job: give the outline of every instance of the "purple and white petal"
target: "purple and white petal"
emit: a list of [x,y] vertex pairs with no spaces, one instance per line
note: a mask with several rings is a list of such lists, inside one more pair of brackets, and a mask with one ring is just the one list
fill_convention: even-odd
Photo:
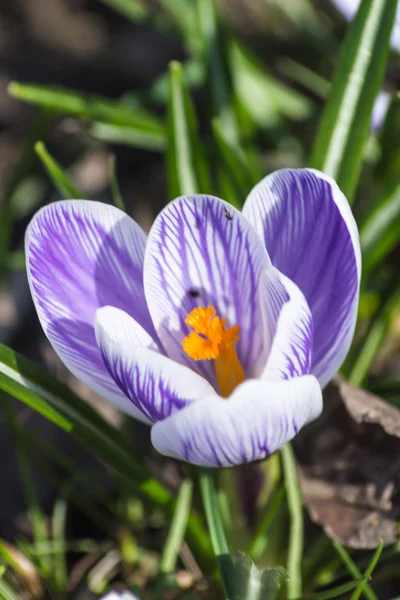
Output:
[[318,417],[322,409],[322,393],[318,382],[314,376],[305,376],[283,381],[268,382],[260,380],[249,380],[240,385],[228,399],[223,399],[215,394],[202,399],[153,426],[151,430],[151,437],[154,447],[162,454],[181,459],[197,465],[212,467],[228,467],[265,458],[293,438],[305,424]]
[[181,365],[159,353],[134,344],[127,340],[123,327],[116,326],[116,320],[121,319],[121,324],[126,324],[126,316],[119,315],[114,311],[99,309],[96,321],[96,337],[103,359],[108,371],[117,385],[133,404],[147,419],[153,423],[166,418],[189,405],[193,401],[213,392],[213,388],[205,379],[185,366]]
[[292,280],[302,291],[311,310],[314,327],[314,346],[311,372],[318,378],[322,386],[328,382],[341,365],[347,353],[353,336],[357,314],[361,268],[361,256],[357,226],[346,198],[332,179],[317,171],[308,169],[296,170],[287,169],[273,173],[260,182],[252,191],[246,201],[243,212],[256,229],[264,241],[274,266]]
[[59,356],[70,370],[93,390],[134,416],[138,416],[138,411],[121,393],[106,370],[95,340],[94,323],[96,310],[103,305],[112,305],[124,310],[137,320],[151,336],[155,333],[145,301],[143,286],[143,261],[146,237],[141,228],[129,217],[119,209],[97,202],[73,200],[57,202],[45,207],[33,217],[26,234],[26,256],[28,276],[31,292],[40,321],[45,333]]
[[214,306],[219,316],[228,320],[227,326],[240,325],[240,341],[237,345],[237,351],[246,375],[252,377],[260,373],[265,363],[267,352],[261,336],[256,336],[262,321],[262,314],[259,290],[259,283],[262,272],[270,267],[269,257],[259,237],[240,212],[224,201],[210,196],[197,195],[178,198],[169,204],[158,216],[149,235],[145,258],[144,281],[146,297],[151,315],[161,342],[171,358],[188,365],[215,383],[214,366],[208,361],[195,362],[183,352],[182,341],[191,330],[185,324],[186,317],[197,306]]
[[126,312],[118,308],[111,306],[105,306],[96,310],[95,321],[96,338],[98,331],[104,331],[110,342],[115,343],[127,342],[131,345],[136,346],[163,353],[157,341],[136,321]]
[[[271,348],[265,368],[262,374],[262,379],[273,380],[289,379],[309,374],[311,368],[314,331],[312,318],[310,309],[304,296],[298,287],[290,280],[275,269],[271,269],[265,276],[262,284],[265,288],[265,296],[267,313],[266,320],[270,325],[269,334],[272,340]],[[271,284],[271,278],[275,270],[275,276]]]

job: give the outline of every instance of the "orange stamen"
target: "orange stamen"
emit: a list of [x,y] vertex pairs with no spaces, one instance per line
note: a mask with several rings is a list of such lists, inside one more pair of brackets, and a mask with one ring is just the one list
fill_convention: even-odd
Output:
[[216,374],[222,396],[228,397],[232,392],[244,379],[244,372],[235,349],[235,343],[240,340],[240,325],[236,325],[227,329],[225,327],[227,320],[218,316],[213,306],[196,308],[188,314],[185,323],[195,330],[182,341],[184,351],[195,360],[215,360],[215,366]]

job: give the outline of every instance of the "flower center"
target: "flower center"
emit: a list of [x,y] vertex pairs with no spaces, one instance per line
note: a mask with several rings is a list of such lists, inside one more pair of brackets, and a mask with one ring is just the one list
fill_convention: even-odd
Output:
[[235,343],[240,340],[240,324],[226,329],[225,327],[227,319],[221,318],[216,314],[216,309],[212,306],[196,308],[188,314],[185,323],[195,330],[182,341],[183,348],[186,354],[195,360],[215,360],[215,370],[222,397],[228,397],[232,392],[244,379],[244,372],[235,349]]

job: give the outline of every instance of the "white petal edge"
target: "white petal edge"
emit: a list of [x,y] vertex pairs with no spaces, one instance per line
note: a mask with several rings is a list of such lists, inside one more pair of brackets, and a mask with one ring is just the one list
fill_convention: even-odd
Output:
[[151,430],[151,438],[154,446],[161,454],[183,460],[196,465],[210,467],[227,467],[262,459],[279,449],[283,444],[292,439],[305,424],[317,418],[322,410],[322,394],[320,386],[316,378],[309,375],[280,382],[268,382],[260,380],[249,380],[240,385],[228,399],[223,399],[216,394],[203,398],[165,420],[154,425]]
[[[94,327],[95,309],[90,319],[90,313],[94,303],[93,289],[96,284],[91,274],[87,273],[86,280],[89,296],[87,304],[83,306],[70,304],[68,298],[64,304],[55,298],[51,300],[52,289],[47,295],[46,279],[51,273],[50,268],[41,282],[32,272],[31,252],[34,246],[36,251],[40,253],[40,245],[38,239],[42,233],[40,229],[40,220],[44,215],[64,219],[66,214],[70,215],[75,211],[89,221],[93,227],[103,228],[105,233],[110,236],[116,227],[119,248],[125,239],[135,262],[143,260],[146,236],[142,229],[127,215],[115,207],[95,201],[74,199],[54,202],[40,209],[33,217],[26,231],[25,240],[25,247],[27,275],[33,301],[44,332],[59,357],[73,374],[93,391],[115,405],[124,412],[136,418],[149,422],[143,416],[119,390],[105,369],[96,345]],[[97,241],[87,233],[87,238],[80,243],[88,243],[86,261],[96,262],[93,253],[98,251]],[[122,272],[121,267],[114,262],[114,266],[126,280],[126,273]],[[68,340],[73,341],[74,349]],[[80,335],[76,337],[79,329]],[[59,208],[60,214],[56,215]],[[61,216],[62,211],[66,212]]]
[[[108,317],[111,313],[115,318],[105,321],[104,316],[106,311],[99,309],[99,317],[96,321],[96,335],[98,344],[106,366],[114,381],[125,395],[131,400],[134,405],[149,421],[154,422],[168,417],[177,411],[182,409],[194,401],[213,392],[212,386],[202,377],[190,369],[157,352],[134,344],[126,339],[125,329],[116,325],[116,319],[121,319],[121,324],[127,324],[128,315],[119,315],[114,311],[107,310]],[[121,335],[120,341],[116,338]]]
[[[283,271],[286,270],[274,260],[274,247],[265,238],[263,212],[267,219],[269,212],[274,212],[274,207],[279,205],[281,200],[278,194],[274,191],[272,186],[277,179],[278,183],[287,174],[298,177],[300,183],[302,174],[311,174],[315,177],[328,183],[332,193],[332,199],[349,233],[350,243],[354,253],[355,268],[357,276],[356,287],[356,293],[346,318],[342,325],[343,337],[330,346],[329,350],[324,352],[322,358],[320,345],[318,341],[318,320],[314,320],[315,333],[314,358],[318,363],[313,362],[312,372],[319,380],[322,388],[328,383],[340,367],[347,354],[353,338],[357,319],[359,290],[361,275],[361,253],[358,229],[348,201],[334,180],[320,171],[313,169],[282,169],[269,174],[254,187],[247,198],[242,212],[255,228],[266,245],[274,265]],[[295,223],[291,226],[299,228],[299,224]],[[314,311],[313,306],[309,303],[312,311]],[[300,287],[302,283],[296,282]],[[292,252],[297,252],[295,247]],[[291,276],[292,280],[297,278]]]
[[282,287],[283,294],[279,294],[279,288],[275,282],[272,292],[275,291],[274,297],[270,298],[270,289],[269,280],[272,274],[272,270],[265,274],[262,286],[266,286],[267,305],[274,314],[275,321],[270,319],[266,315],[267,325],[271,323],[273,331],[269,327],[269,335],[271,339],[271,349],[261,378],[268,380],[274,380],[289,379],[309,374],[311,369],[313,338],[313,323],[310,309],[304,296],[296,284],[277,270],[273,270]]

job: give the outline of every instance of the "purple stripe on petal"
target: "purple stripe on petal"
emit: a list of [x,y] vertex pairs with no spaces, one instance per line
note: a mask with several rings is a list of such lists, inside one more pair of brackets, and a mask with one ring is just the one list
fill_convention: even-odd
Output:
[[281,170],[267,177],[254,188],[247,199],[243,212],[263,238],[274,265],[301,289],[311,310],[314,327],[314,346],[311,372],[316,375],[323,386],[327,383],[340,366],[348,351],[352,338],[356,321],[361,267],[361,259],[357,227],[346,199],[334,181],[315,170]]
[[285,381],[273,382],[251,380],[241,384],[226,401],[215,394],[198,401],[153,426],[151,432],[152,443],[160,453],[202,466],[215,467],[228,467],[265,458],[295,436],[298,431],[308,422],[318,417],[322,409],[322,393],[317,380],[312,376],[304,376]]
[[310,309],[304,296],[295,284],[275,269],[271,269],[264,277],[262,285],[265,289],[265,296],[266,320],[274,330],[269,332],[272,341],[270,353],[262,377],[267,380],[288,379],[308,374],[311,370],[313,341],[313,323]]
[[128,342],[111,342],[105,329],[96,327],[98,343],[106,366],[113,379],[121,390],[133,403],[137,409],[153,423],[164,419],[185,407],[195,400],[212,392],[212,388],[209,383],[195,372],[154,351],[134,346]]
[[182,341],[190,331],[184,322],[187,315],[197,306],[214,306],[219,316],[227,319],[229,327],[240,323],[240,341],[236,347],[247,377],[260,372],[265,363],[267,352],[262,337],[256,335],[262,325],[262,314],[259,287],[261,273],[270,266],[269,258],[256,233],[239,212],[230,205],[216,198],[208,196],[191,196],[179,198],[167,206],[157,218],[150,233],[146,250],[144,275],[146,298],[158,335],[169,356],[195,369],[216,385],[213,365],[204,361],[195,362],[182,351]]
[[125,310],[135,318],[151,336],[154,330],[144,297],[143,284],[143,260],[146,235],[132,219],[116,208],[96,202],[84,201],[62,201],[47,206],[36,214],[27,230],[26,239],[27,270],[32,295],[43,329],[59,356],[75,375],[95,391],[136,416],[137,411],[122,395],[106,371],[95,341],[94,328],[95,311],[107,303]]

